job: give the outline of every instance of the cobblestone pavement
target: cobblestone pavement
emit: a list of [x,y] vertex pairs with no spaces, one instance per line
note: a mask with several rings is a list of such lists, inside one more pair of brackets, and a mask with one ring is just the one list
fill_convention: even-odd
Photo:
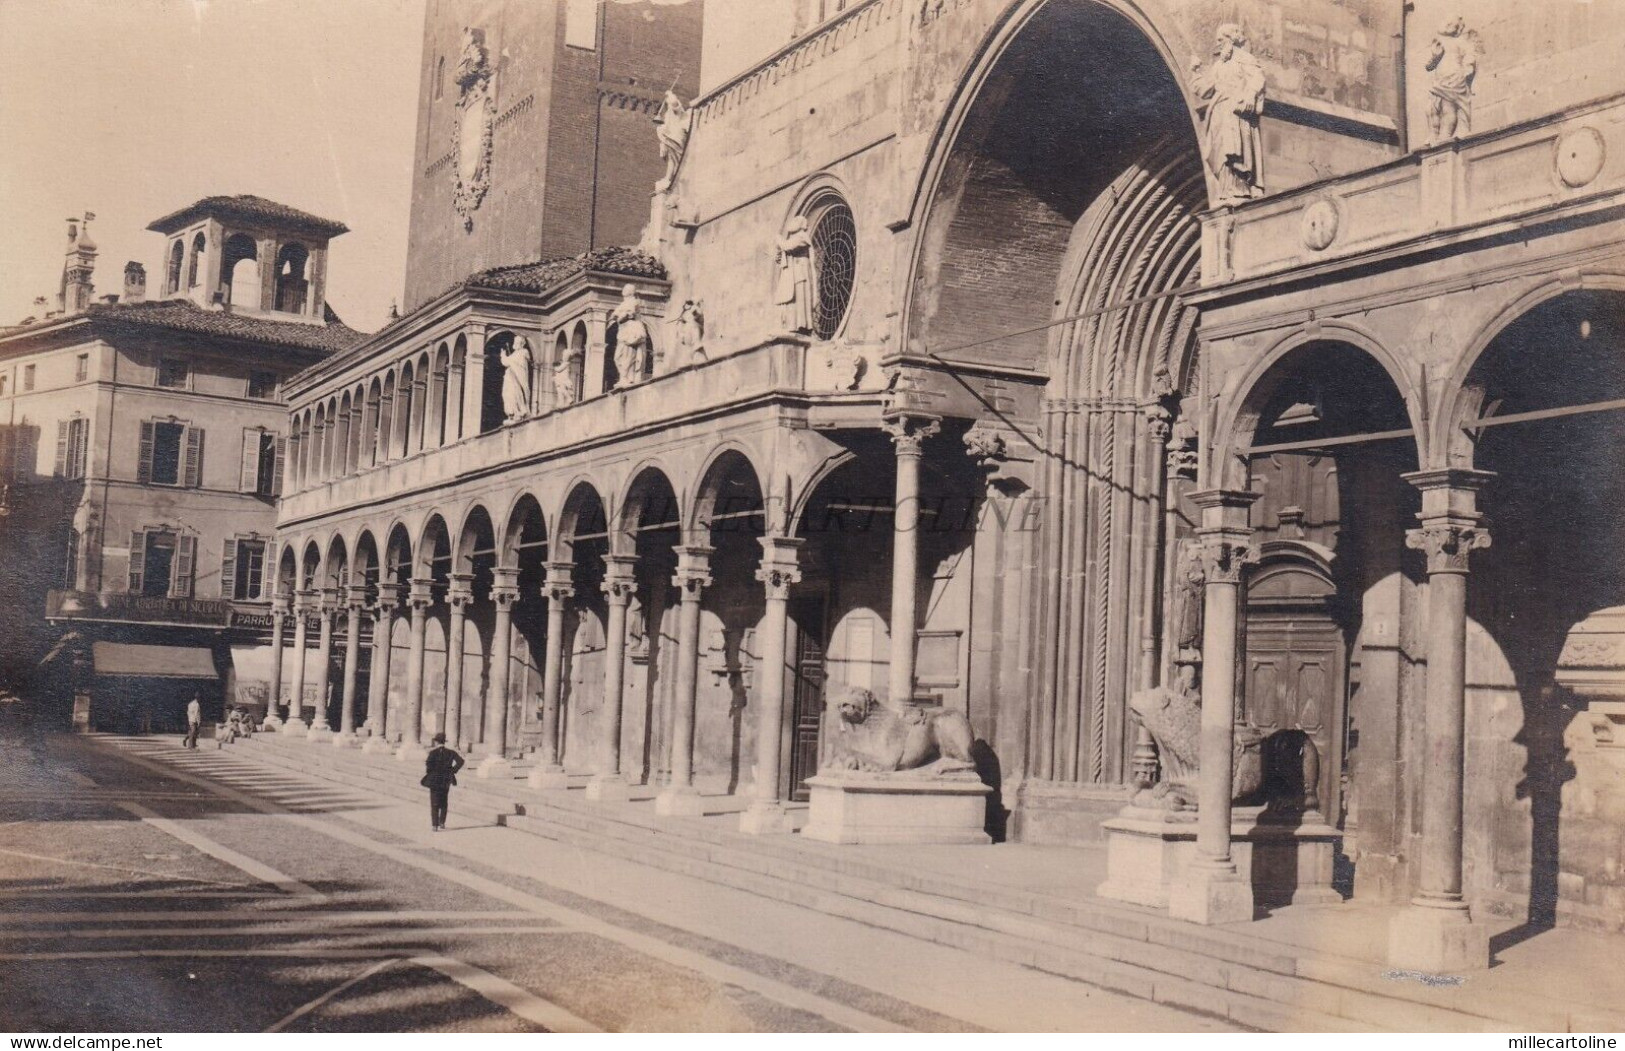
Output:
[[500,828],[459,821],[454,793],[451,829],[432,835],[420,807],[277,769],[230,750],[183,751],[177,738],[85,738],[7,727],[0,740],[0,901],[0,1031],[705,1031],[1218,1030],[1227,1024],[889,932]]

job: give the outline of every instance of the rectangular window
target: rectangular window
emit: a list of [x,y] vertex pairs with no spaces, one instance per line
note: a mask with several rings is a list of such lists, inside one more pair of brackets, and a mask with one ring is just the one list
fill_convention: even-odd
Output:
[[195,488],[201,487],[201,477],[204,437],[203,429],[175,420],[150,420],[140,422],[140,440],[137,477],[138,483]]
[[82,382],[88,379],[89,371],[89,354],[80,354],[76,356],[75,373],[75,382]]
[[141,594],[148,597],[165,597],[169,595],[173,583],[177,550],[176,534],[165,530],[145,533],[145,549],[142,556],[142,585]]
[[280,494],[282,483],[283,458],[285,453],[285,440],[264,428],[246,428],[243,433],[242,455],[239,491],[263,497],[274,497]]
[[253,601],[263,599],[264,565],[267,545],[265,541],[254,539],[228,539],[224,545],[221,575],[222,597],[236,600]]
[[35,389],[36,372],[36,366],[32,364],[24,365],[23,372],[22,390],[27,391],[31,391]]
[[189,384],[189,367],[187,362],[183,360],[166,358],[161,360],[157,372],[157,386],[175,389],[186,389]]
[[196,537],[178,533],[171,529],[138,530],[132,534],[128,589],[130,593],[151,597],[175,597],[188,598],[192,596],[194,567],[196,551]]
[[269,400],[275,400],[277,387],[277,377],[275,373],[262,371],[254,371],[249,375],[247,396],[252,399]]
[[58,427],[56,456],[54,473],[57,477],[67,479],[82,479],[86,473],[88,441],[88,420],[77,416],[67,420],[59,421]]

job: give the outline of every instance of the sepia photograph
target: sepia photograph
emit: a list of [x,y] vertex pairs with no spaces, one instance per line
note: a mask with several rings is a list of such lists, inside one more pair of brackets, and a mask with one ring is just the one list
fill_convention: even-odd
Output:
[[203,1051],[281,1035],[337,1047],[363,1033],[480,1047],[501,1034],[981,1034],[1131,1033],[1152,1047],[1249,1043],[1270,1034],[1430,1033],[1450,1047],[1607,1049],[1625,1025],[1625,0],[0,0],[0,1034],[8,1050]]

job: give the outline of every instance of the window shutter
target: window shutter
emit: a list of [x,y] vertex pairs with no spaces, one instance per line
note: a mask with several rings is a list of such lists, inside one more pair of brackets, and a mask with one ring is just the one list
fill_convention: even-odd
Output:
[[54,471],[55,477],[62,478],[68,477],[69,421],[61,420],[58,425],[56,452]]
[[89,419],[81,421],[76,434],[75,462],[76,466],[75,477],[84,477],[88,472],[88,453]]
[[237,597],[235,593],[235,579],[238,542],[233,538],[227,538],[223,544],[223,552],[220,579],[220,594],[222,599],[231,599]]
[[279,436],[275,439],[274,450],[272,489],[271,495],[276,496],[282,494],[284,483],[284,464],[286,453],[287,439]]
[[186,430],[186,443],[183,485],[190,488],[197,488],[201,486],[201,473],[204,433],[201,428],[188,426]]
[[257,485],[259,466],[260,437],[261,431],[256,428],[245,428],[243,432],[241,469],[239,491],[246,493],[253,493],[257,491]]
[[140,426],[140,432],[137,481],[142,484],[151,484],[152,464],[154,446],[154,425],[152,421],[141,421]]
[[129,576],[128,592],[132,594],[140,594],[143,589],[143,581],[145,546],[145,532],[138,530],[131,533],[128,577]]
[[196,537],[187,535],[179,535],[176,542],[175,571],[173,575],[172,590],[173,597],[191,597],[193,590],[193,579],[196,550]]

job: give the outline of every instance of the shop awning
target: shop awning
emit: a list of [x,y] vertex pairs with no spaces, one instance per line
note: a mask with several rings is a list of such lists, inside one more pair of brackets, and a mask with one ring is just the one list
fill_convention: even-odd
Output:
[[218,678],[210,650],[204,648],[120,643],[97,641],[93,643],[94,670],[98,675],[213,680]]

